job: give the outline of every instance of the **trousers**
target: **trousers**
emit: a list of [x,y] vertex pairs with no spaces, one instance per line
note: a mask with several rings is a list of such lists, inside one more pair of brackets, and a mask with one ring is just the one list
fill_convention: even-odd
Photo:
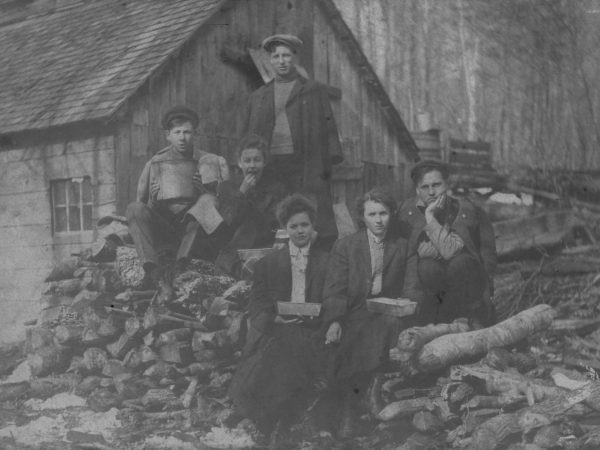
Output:
[[461,253],[448,260],[444,260],[429,258],[420,258],[418,262],[418,275],[427,295],[423,303],[420,307],[420,317],[422,323],[448,323],[460,317],[475,318],[483,297],[486,286],[486,278],[482,264],[474,257],[466,253]]

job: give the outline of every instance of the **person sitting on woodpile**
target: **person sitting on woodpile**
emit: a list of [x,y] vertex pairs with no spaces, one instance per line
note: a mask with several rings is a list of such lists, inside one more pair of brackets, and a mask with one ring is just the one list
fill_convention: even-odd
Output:
[[269,60],[274,74],[274,79],[252,93],[249,99],[243,125],[243,133],[255,133],[267,141],[270,157],[270,166],[291,192],[300,192],[316,202],[319,212],[318,222],[315,226],[319,234],[316,244],[329,251],[338,234],[333,209],[333,201],[330,184],[332,165],[342,162],[342,149],[326,86],[303,76],[298,72],[297,52],[303,43],[298,37],[287,34],[277,34],[264,39],[261,45],[270,56]]
[[[209,235],[208,239],[204,239],[205,247],[208,242],[212,248],[221,248],[231,236],[229,226],[222,220],[215,220],[216,211],[206,207],[207,197],[203,195],[207,190],[197,169],[197,162],[194,158],[193,135],[199,123],[199,117],[194,111],[184,106],[176,106],[165,113],[161,121],[169,146],[161,150],[146,163],[138,181],[136,201],[128,205],[126,215],[131,235],[148,280],[160,288],[158,301],[164,303],[174,297],[174,291],[159,263],[159,249],[168,244],[178,246],[176,260],[183,266],[194,253],[204,253],[195,248],[199,232]],[[186,174],[191,179],[186,181]]]
[[418,162],[411,171],[411,177],[416,187],[416,197],[406,200],[400,209],[398,218],[401,232],[409,241],[409,255],[404,296],[419,303],[421,323],[448,323],[459,317],[471,319],[478,325],[486,326],[495,322],[495,313],[490,297],[493,292],[493,277],[497,261],[494,232],[490,220],[485,212],[466,199],[452,197],[448,191],[449,167],[443,162],[432,160]]
[[292,424],[305,406],[318,380],[324,380],[327,350],[321,327],[321,320],[317,317],[278,314],[278,302],[305,303],[320,303],[328,260],[328,254],[313,247],[315,237],[316,209],[311,201],[299,194],[293,194],[282,201],[277,208],[277,216],[281,225],[289,234],[289,244],[280,249],[274,249],[256,263],[249,303],[249,331],[241,362],[229,388],[229,394],[238,413],[255,421],[259,430],[272,438],[270,448],[291,448],[285,446],[285,432]]
[[241,176],[236,176],[231,179],[220,184],[218,188],[218,210],[232,231],[232,237],[219,254],[215,263],[219,271],[237,278],[242,276],[242,263],[236,251],[240,249],[250,249],[272,247],[278,227],[276,212],[277,204],[289,193],[283,183],[279,181],[275,175],[265,170],[267,159],[267,144],[260,136],[250,135],[243,139],[240,145],[238,155],[238,165],[241,171]]
[[337,390],[335,394],[343,407],[338,433],[340,438],[349,438],[355,430],[358,407],[375,373],[383,368],[388,359],[389,351],[395,344],[402,324],[399,318],[369,311],[366,299],[378,297],[398,298],[402,292],[405,271],[407,243],[390,228],[396,208],[395,200],[389,193],[378,189],[373,189],[360,198],[357,205],[358,215],[362,229],[351,235],[337,241],[333,248],[325,284],[323,307],[323,320],[327,327],[326,340],[330,343],[340,343],[330,367],[330,375]]

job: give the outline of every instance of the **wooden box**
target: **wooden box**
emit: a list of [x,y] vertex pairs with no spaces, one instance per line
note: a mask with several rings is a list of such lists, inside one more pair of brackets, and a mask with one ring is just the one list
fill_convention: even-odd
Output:
[[367,307],[368,311],[400,317],[408,316],[414,314],[416,309],[417,303],[407,299],[402,298],[396,299],[382,297],[379,298],[367,299]]
[[321,303],[301,303],[283,302],[279,301],[281,302],[277,302],[277,306],[278,314],[283,316],[288,315],[301,316],[318,317],[320,313],[321,309]]

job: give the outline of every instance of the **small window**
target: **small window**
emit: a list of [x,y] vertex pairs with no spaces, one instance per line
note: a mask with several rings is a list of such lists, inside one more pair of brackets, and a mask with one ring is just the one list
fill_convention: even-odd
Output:
[[76,232],[87,230],[92,230],[92,207],[93,203],[91,182],[90,177],[82,177],[63,180],[55,180],[51,181],[51,197],[53,214],[52,218],[53,222],[53,233]]

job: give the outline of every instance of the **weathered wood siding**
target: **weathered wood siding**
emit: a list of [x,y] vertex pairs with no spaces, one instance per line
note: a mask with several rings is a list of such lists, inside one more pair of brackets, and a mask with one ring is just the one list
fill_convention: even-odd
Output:
[[[99,136],[92,138],[69,139],[51,138],[42,144],[30,142],[16,148],[0,152],[0,256],[0,297],[3,313],[0,318],[0,342],[14,329],[22,331],[22,322],[36,315],[39,310],[39,290],[53,263],[63,259],[94,241],[94,231],[52,234],[50,180],[90,176],[93,189],[93,222],[103,215],[114,213],[116,191],[114,157],[114,141],[112,136]],[[44,142],[44,135],[39,139]]]

